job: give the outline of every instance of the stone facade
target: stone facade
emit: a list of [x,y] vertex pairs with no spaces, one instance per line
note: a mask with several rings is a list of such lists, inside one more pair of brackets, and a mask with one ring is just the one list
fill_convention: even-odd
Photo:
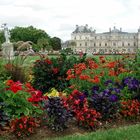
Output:
[[71,42],[75,42],[75,46],[71,46],[74,52],[76,53],[81,52],[91,54],[111,54],[115,53],[116,54],[120,54],[125,53],[123,54],[133,53],[131,54],[136,53],[138,48],[140,49],[140,29],[139,27],[138,32],[134,33],[123,32],[121,28],[119,29],[118,30],[115,26],[112,30],[111,27],[108,32],[100,33],[96,33],[96,30],[92,30],[94,29],[88,27],[88,25],[82,26],[80,26],[76,25],[76,29],[75,30],[71,35]]

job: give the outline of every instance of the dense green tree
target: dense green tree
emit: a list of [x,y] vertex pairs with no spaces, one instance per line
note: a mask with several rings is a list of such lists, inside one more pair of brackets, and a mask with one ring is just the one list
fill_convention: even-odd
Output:
[[52,46],[53,50],[61,50],[61,39],[57,37],[54,37],[50,39],[50,45]]
[[16,27],[10,31],[11,33],[11,40],[15,42],[20,41],[25,41],[23,42],[30,41],[34,43],[37,44],[38,39],[43,38],[50,38],[48,34],[43,30],[34,28],[33,26],[28,26],[30,27]]
[[38,38],[37,44],[40,48],[41,51],[41,49],[44,50],[51,51],[49,50],[53,47],[50,47],[49,40],[50,39],[44,38],[40,38],[39,40]]
[[5,40],[4,36],[4,32],[2,31],[0,31],[0,43],[3,43]]

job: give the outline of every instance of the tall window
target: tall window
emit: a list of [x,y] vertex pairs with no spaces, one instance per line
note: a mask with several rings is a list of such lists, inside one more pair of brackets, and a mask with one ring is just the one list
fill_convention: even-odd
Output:
[[105,46],[107,46],[107,43],[105,43]]
[[101,43],[99,43],[99,46],[101,46]]
[[114,41],[113,46],[116,46],[116,43]]
[[136,46],[136,43],[134,41],[134,46]]
[[124,42],[122,42],[122,46],[124,46]]
[[94,46],[96,46],[96,43],[94,43]]
[[128,46],[130,46],[130,43],[128,43]]
[[87,42],[85,42],[85,46],[87,46]]
[[81,46],[82,46],[81,42],[80,45]]

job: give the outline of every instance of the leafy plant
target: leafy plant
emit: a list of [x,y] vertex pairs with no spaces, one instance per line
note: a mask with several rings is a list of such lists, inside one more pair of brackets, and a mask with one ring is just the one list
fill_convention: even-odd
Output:
[[50,97],[52,98],[47,98],[49,99],[45,101],[44,104],[44,110],[46,113],[47,124],[52,130],[59,131],[63,131],[66,127],[67,129],[67,125],[68,121],[70,118],[72,116],[70,111],[65,108],[63,99],[62,99],[59,97]]
[[[29,92],[25,91],[21,85],[23,84],[16,82],[14,83],[13,83],[9,86],[5,86],[3,82],[2,85],[3,88],[0,90],[2,91],[0,95],[0,102],[3,102],[7,105],[3,107],[3,111],[12,119],[13,118],[19,118],[24,115],[27,116],[37,116],[37,115],[42,113],[42,110],[38,107],[36,106],[32,103],[28,101],[28,98],[32,97],[31,96],[31,94]],[[6,83],[9,84],[11,83]],[[10,82],[9,80],[8,82]],[[11,82],[13,82],[12,80]],[[26,89],[27,91],[27,88]]]
[[32,134],[33,133],[34,133],[36,127],[39,125],[36,119],[31,117],[25,116],[22,117],[18,119],[13,120],[11,123],[12,133],[13,131],[14,135],[16,135],[19,139],[19,137],[22,138],[26,136],[28,136]]
[[69,81],[66,80],[67,75],[66,74],[67,70],[73,66],[73,65],[79,61],[75,56],[67,58],[63,53],[60,57],[52,58],[51,59],[47,58],[41,58],[41,60],[37,60],[34,64],[33,71],[33,86],[37,89],[41,90],[44,93],[48,92],[51,88],[54,88],[58,90],[58,91],[62,91],[67,87],[69,86]]
[[3,127],[7,126],[8,124],[9,126],[10,118],[4,111],[4,107],[7,105],[3,102],[0,102],[0,128],[3,129]]
[[[100,91],[99,86],[93,86],[92,91],[93,95],[89,97],[91,98],[88,98],[89,103],[89,107],[92,108],[93,108],[99,112],[100,114],[101,112],[102,120],[107,120],[115,118],[118,114],[120,107],[120,103],[119,99],[121,95],[120,96],[121,92],[120,89],[111,87],[112,88],[108,87],[110,86],[108,85],[107,88],[102,91]],[[106,84],[110,84],[109,83],[109,81],[107,81]]]
[[140,114],[140,102],[137,100],[128,100],[126,101],[122,101],[121,104],[121,108],[120,113],[124,118],[129,119],[136,119]]

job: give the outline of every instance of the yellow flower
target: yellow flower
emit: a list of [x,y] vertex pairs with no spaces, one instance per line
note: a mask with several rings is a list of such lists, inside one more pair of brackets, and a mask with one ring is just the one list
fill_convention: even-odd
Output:
[[53,87],[47,96],[50,97],[59,97],[59,92],[54,88]]

